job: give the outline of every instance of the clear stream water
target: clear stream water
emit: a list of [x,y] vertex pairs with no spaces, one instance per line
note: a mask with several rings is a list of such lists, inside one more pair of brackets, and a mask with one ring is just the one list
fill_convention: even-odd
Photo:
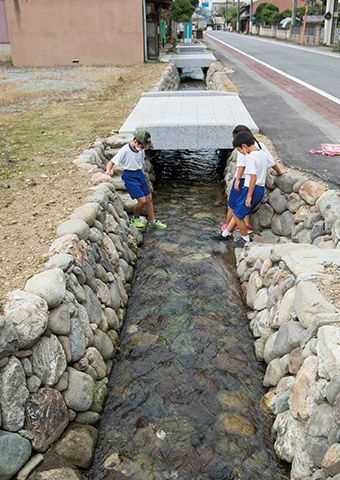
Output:
[[109,386],[109,396],[99,428],[100,436],[93,468],[87,475],[91,480],[168,480],[226,480],[231,479],[254,480],[281,480],[289,478],[288,469],[274,457],[271,432],[272,419],[258,406],[265,391],[262,386],[263,366],[254,358],[253,343],[246,320],[246,311],[234,265],[234,258],[230,246],[215,242],[209,237],[225,219],[225,207],[216,208],[212,205],[222,192],[221,175],[225,162],[225,156],[214,151],[202,152],[157,152],[153,162],[158,177],[154,199],[157,216],[169,226],[164,230],[147,229],[141,249],[130,296],[126,320],[121,337],[121,352],[116,359]]

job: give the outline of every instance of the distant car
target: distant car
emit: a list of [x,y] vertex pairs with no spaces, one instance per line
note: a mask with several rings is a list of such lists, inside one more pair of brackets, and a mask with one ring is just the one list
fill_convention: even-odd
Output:
[[209,31],[213,30],[211,26],[208,26],[207,29],[207,31]]

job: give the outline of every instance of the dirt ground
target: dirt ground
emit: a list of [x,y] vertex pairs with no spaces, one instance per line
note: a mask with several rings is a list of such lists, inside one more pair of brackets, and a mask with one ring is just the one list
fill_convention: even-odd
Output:
[[8,292],[18,288],[23,289],[28,278],[42,270],[49,254],[49,248],[56,235],[56,227],[65,220],[74,209],[84,203],[89,194],[90,174],[76,167],[72,162],[94,140],[99,137],[105,138],[113,132],[117,132],[144,91],[149,91],[159,79],[166,64],[148,64],[140,66],[131,66],[123,68],[93,67],[40,69],[16,68],[0,65],[0,311]]

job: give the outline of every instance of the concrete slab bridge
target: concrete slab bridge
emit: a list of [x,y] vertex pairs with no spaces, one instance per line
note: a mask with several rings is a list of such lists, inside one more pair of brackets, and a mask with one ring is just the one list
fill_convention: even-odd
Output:
[[131,134],[136,130],[146,129],[151,133],[152,141],[155,149],[183,150],[210,149],[232,149],[232,132],[235,126],[239,124],[247,125],[254,132],[260,131],[239,97],[236,93],[217,91],[191,90],[189,91],[144,92],[140,100],[119,131],[120,134]]

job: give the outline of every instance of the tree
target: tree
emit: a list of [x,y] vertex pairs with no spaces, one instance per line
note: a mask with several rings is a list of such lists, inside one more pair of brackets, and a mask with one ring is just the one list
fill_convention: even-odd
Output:
[[271,3],[261,3],[257,8],[254,16],[255,18],[254,23],[259,24],[266,24],[271,25],[273,22],[273,20],[275,13],[279,12],[279,8],[275,5]]
[[171,17],[177,22],[191,22],[191,17],[195,9],[195,7],[191,4],[190,0],[174,0],[174,1],[170,7],[170,9]]
[[199,4],[199,0],[190,0],[190,3],[196,8],[197,8]]

